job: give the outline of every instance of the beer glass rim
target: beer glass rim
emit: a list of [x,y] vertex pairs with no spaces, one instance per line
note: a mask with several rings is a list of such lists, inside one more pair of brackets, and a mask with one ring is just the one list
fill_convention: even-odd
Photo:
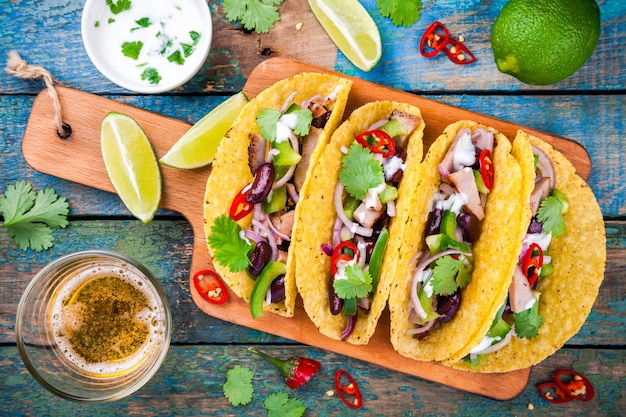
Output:
[[[159,281],[146,267],[136,260],[126,255],[111,250],[84,250],[62,256],[48,263],[36,273],[27,286],[21,298],[17,309],[15,327],[16,343],[23,362],[27,369],[34,379],[50,392],[62,398],[78,402],[107,402],[117,400],[125,397],[140,389],[158,370],[162,364],[169,349],[172,330],[172,318],[170,305],[165,292]],[[77,394],[73,391],[68,375],[68,385],[51,382],[49,379],[55,380],[62,379],[57,376],[48,379],[47,371],[31,353],[29,346],[25,341],[25,329],[28,319],[25,315],[25,311],[33,306],[36,288],[54,279],[54,275],[58,268],[77,262],[86,261],[90,259],[115,260],[127,263],[139,272],[152,285],[163,308],[163,339],[149,366],[142,369],[141,373],[135,376],[132,383],[101,392],[96,388],[89,390],[89,395]],[[47,308],[47,303],[36,306],[40,311]],[[49,360],[54,356],[50,354],[45,358]],[[57,285],[53,283],[51,290]]]

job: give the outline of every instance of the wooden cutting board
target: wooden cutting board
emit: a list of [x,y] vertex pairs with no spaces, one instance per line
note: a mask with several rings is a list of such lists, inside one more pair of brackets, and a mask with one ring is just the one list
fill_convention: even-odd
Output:
[[[108,178],[101,155],[99,139],[101,121],[108,111],[116,111],[130,115],[141,125],[150,139],[158,158],[162,157],[191,125],[183,122],[95,95],[63,87],[57,87],[66,122],[73,128],[71,139],[63,140],[58,137],[52,123],[54,112],[47,90],[39,94],[34,103],[23,140],[23,153],[26,160],[33,168],[48,174],[110,192],[115,192]],[[523,391],[529,379],[530,368],[501,374],[477,374],[454,370],[436,363],[412,361],[395,353],[389,341],[389,319],[386,311],[381,318],[375,335],[367,346],[354,346],[327,338],[321,335],[307,317],[299,300],[294,318],[287,318],[266,314],[258,319],[251,319],[249,306],[231,293],[229,302],[224,305],[213,305],[203,300],[190,284],[192,298],[201,310],[211,316],[369,362],[394,370],[488,397],[501,400],[511,399]],[[387,99],[407,102],[419,106],[426,123],[424,138],[426,149],[447,125],[461,119],[471,119],[496,128],[512,139],[521,126],[364,81],[353,77],[354,84],[345,114],[369,101]],[[179,170],[162,166],[163,188],[161,207],[179,212],[190,222],[194,235],[191,275],[212,265],[205,242],[202,207],[206,180],[210,172],[210,167],[193,170]],[[333,72],[304,63],[283,58],[273,58],[259,65],[251,74],[244,88],[250,99],[280,79],[305,71]],[[583,147],[570,140],[527,128],[522,129],[551,143],[573,163],[582,177],[587,178],[591,169],[589,156]]]

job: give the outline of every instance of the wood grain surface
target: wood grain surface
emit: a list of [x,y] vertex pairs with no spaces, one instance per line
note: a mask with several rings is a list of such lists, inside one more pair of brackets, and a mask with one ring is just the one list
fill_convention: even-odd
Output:
[[[73,134],[69,141],[58,138],[50,123],[52,112],[50,98],[42,92],[35,102],[23,140],[23,156],[31,166],[43,172],[110,192],[115,192],[106,174],[100,153],[99,142],[100,121],[110,111],[117,111],[131,115],[145,130],[152,142],[157,157],[161,157],[189,127],[187,123],[76,90],[60,88],[59,95],[67,117],[65,121],[72,126]],[[233,297],[227,308],[206,303],[192,288],[192,297],[201,309],[211,316],[329,350],[461,389],[500,399],[515,397],[526,385],[530,369],[503,374],[482,375],[456,371],[434,363],[409,361],[394,352],[388,340],[389,322],[385,315],[381,320],[377,332],[368,346],[352,346],[320,336],[299,304],[295,318],[287,319],[267,315],[255,320],[250,317],[247,304]],[[369,101],[387,99],[409,102],[422,108],[426,123],[425,142],[427,147],[447,125],[461,119],[472,119],[495,127],[512,138],[521,126],[432,101],[415,95],[383,87],[355,78],[347,112]],[[206,249],[201,208],[205,181],[209,174],[210,168],[186,171],[162,167],[164,192],[161,207],[181,213],[190,223],[194,232],[194,252],[191,269],[192,273],[209,266],[211,262]],[[252,97],[278,80],[303,71],[328,71],[321,68],[290,59],[272,59],[262,63],[252,73],[243,91]],[[583,147],[569,140],[533,130],[532,133],[552,143],[572,161],[583,177],[587,177],[591,169],[589,158]]]

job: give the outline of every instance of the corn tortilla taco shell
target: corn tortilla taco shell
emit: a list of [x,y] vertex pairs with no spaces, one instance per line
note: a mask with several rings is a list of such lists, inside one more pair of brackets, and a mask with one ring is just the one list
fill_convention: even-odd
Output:
[[569,203],[568,211],[564,215],[566,230],[562,236],[552,239],[549,251],[555,271],[540,282],[539,313],[544,319],[544,323],[539,329],[539,335],[531,339],[513,337],[507,345],[496,351],[480,357],[478,365],[472,366],[464,361],[450,364],[455,368],[481,372],[506,372],[524,368],[537,364],[561,348],[570,338],[576,334],[584,323],[594,303],[603,279],[606,260],[606,239],[602,213],[591,189],[581,177],[577,175],[574,166],[559,152],[547,143],[519,130],[514,142],[526,148],[526,157],[518,160],[529,180],[534,184],[535,172],[531,148],[531,144],[543,150],[552,161],[556,175],[556,188],[566,195]]
[[[394,349],[404,356],[417,360],[428,361],[457,360],[463,358],[483,337],[491,326],[487,317],[493,317],[506,298],[508,288],[516,261],[515,257],[521,232],[519,213],[521,200],[515,200],[510,197],[518,194],[522,179],[520,167],[511,154],[511,143],[505,136],[493,128],[481,125],[473,121],[463,120],[448,126],[430,148],[421,166],[420,179],[414,190],[403,244],[389,298],[391,326],[391,341]],[[470,128],[473,133],[479,126],[494,133],[495,143],[493,158],[495,174],[494,185],[487,199],[480,237],[473,247],[474,266],[471,281],[462,291],[462,301],[456,314],[452,320],[430,331],[428,335],[420,340],[407,332],[414,327],[409,318],[410,283],[415,265],[415,254],[423,250],[425,229],[433,198],[442,179],[438,166],[454,141],[459,130],[463,128]]]
[[389,229],[389,236],[378,283],[369,314],[358,311],[355,329],[345,341],[354,344],[366,344],[374,333],[379,318],[386,305],[390,281],[393,277],[403,231],[411,191],[417,181],[418,166],[423,154],[422,136],[425,125],[418,108],[408,104],[389,101],[378,101],[369,103],[355,110],[343,124],[336,130],[326,150],[320,159],[311,177],[310,186],[302,204],[299,221],[302,226],[298,231],[298,248],[296,264],[297,286],[303,301],[305,311],[321,333],[333,339],[341,340],[341,333],[346,327],[348,320],[344,315],[331,315],[328,294],[330,283],[330,257],[322,249],[322,244],[332,242],[333,226],[337,217],[333,197],[342,163],[342,147],[349,147],[354,141],[356,135],[365,131],[374,123],[387,118],[395,109],[419,117],[420,121],[408,139],[406,168],[399,186],[396,207],[397,216],[392,220]]
[[[301,194],[306,190],[309,173],[326,146],[332,133],[342,120],[352,82],[346,79],[334,76],[314,73],[302,73],[278,82],[260,93],[246,104],[221,142],[212,165],[212,170],[206,185],[204,204],[205,235],[209,236],[215,220],[218,216],[228,214],[233,199],[242,188],[254,179],[248,163],[250,139],[248,135],[260,133],[256,120],[259,111],[266,108],[279,110],[289,98],[292,103],[301,103],[317,94],[327,97],[336,92],[337,98],[330,108],[332,112],[320,135],[316,146],[310,157],[310,163]],[[282,316],[293,317],[296,296],[294,255],[295,247],[293,240],[290,245],[286,261],[285,290],[284,302],[266,305],[265,310]],[[255,282],[246,271],[233,272],[227,267],[214,262],[215,269],[234,293],[246,302],[250,302],[250,294]],[[237,223],[245,229],[251,227],[252,215],[248,215]],[[209,254],[214,258],[215,250],[208,245]],[[298,226],[296,220],[292,233],[293,237]],[[296,218],[300,205],[296,205]]]

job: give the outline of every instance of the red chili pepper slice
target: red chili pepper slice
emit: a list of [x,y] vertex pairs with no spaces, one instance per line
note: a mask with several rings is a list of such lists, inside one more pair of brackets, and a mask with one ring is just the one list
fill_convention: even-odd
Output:
[[554,381],[559,388],[569,397],[582,401],[589,401],[594,398],[595,392],[593,386],[587,378],[575,371],[571,370],[558,370],[553,373]]
[[420,41],[420,52],[422,56],[429,58],[433,57],[439,53],[447,44],[450,38],[448,29],[441,23],[436,21],[427,28]]
[[356,136],[357,142],[369,149],[374,153],[382,154],[385,157],[389,157],[395,155],[395,145],[391,136],[382,130],[376,129],[374,130],[366,131]]
[[495,175],[494,168],[491,151],[489,149],[485,149],[480,152],[479,157],[479,168],[482,179],[485,186],[490,190],[493,188]]
[[464,65],[470,64],[475,61],[475,57],[471,51],[462,43],[455,39],[450,38],[445,46],[444,51],[445,53],[451,61],[457,64]]
[[[343,241],[337,245],[333,251],[331,258],[331,273],[334,277],[337,271],[337,265],[339,261],[349,261],[353,259],[358,260],[358,251],[357,246],[353,243],[349,241]],[[344,248],[350,249],[352,251],[352,255],[348,254],[343,251]]]
[[[356,381],[348,372],[340,368],[336,373],[334,379],[335,387],[342,402],[351,408],[356,409],[360,408],[362,405],[362,397]],[[341,379],[345,377],[348,381],[348,384],[343,384]],[[353,397],[351,402],[349,397]]]
[[537,385],[539,392],[540,396],[549,402],[555,404],[564,403],[570,401],[571,397],[566,394],[555,381],[547,381],[549,382],[544,382]]
[[528,278],[529,283],[531,286],[536,282],[539,277],[540,268],[542,267],[544,258],[543,251],[540,246],[536,243],[532,243],[524,256],[522,266],[522,270]]
[[230,208],[229,215],[232,219],[236,221],[240,220],[253,211],[254,205],[247,202],[246,200],[246,196],[252,186],[252,182],[242,188],[237,194],[234,199],[232,203]]
[[203,299],[214,304],[224,304],[228,299],[228,291],[224,283],[214,270],[201,270],[194,274],[192,279],[194,286]]

